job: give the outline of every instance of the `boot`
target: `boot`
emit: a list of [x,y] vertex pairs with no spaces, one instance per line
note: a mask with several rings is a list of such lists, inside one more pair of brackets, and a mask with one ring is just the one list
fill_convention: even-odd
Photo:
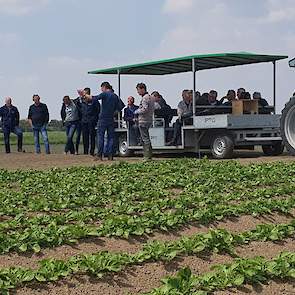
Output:
[[6,153],[10,153],[11,152],[10,149],[10,144],[5,144],[5,147]]
[[150,144],[144,144],[143,147],[143,151],[144,161],[148,161],[152,160],[152,148]]
[[147,149],[148,159],[151,160],[152,160],[152,146],[153,145],[149,144]]
[[18,152],[23,152],[22,146],[23,142],[21,141],[23,141],[21,136],[20,138],[19,136],[18,141]]

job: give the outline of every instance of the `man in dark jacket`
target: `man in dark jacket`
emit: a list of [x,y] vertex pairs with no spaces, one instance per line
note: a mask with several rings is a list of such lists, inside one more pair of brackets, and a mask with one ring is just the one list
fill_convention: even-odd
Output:
[[4,106],[0,108],[0,114],[4,136],[5,147],[6,153],[10,153],[10,133],[13,133],[17,135],[18,141],[18,152],[22,152],[22,148],[23,134],[22,130],[19,126],[19,121],[20,117],[18,109],[14,106],[12,104],[12,100],[9,96],[5,100],[5,104]]
[[48,110],[47,105],[40,102],[40,96],[36,94],[37,95],[33,95],[33,98],[34,104],[30,106],[28,116],[28,120],[33,130],[35,147],[35,151],[38,155],[41,152],[39,138],[39,133],[41,133],[45,147],[46,154],[50,154],[50,150],[47,131],[47,125],[49,121],[49,114]]
[[[80,154],[79,153],[79,147],[81,139],[82,131],[82,117],[81,108],[83,100],[83,99],[80,95],[78,98],[74,99],[74,103],[77,105],[79,112],[79,121],[77,125],[76,132],[75,152],[76,155]],[[88,87],[87,86],[84,90],[86,94],[90,95],[91,91],[92,90]]]
[[[95,129],[98,121],[98,117],[100,112],[100,103],[96,100],[94,100],[88,101],[82,98],[80,105],[81,119],[81,125],[83,141],[84,149],[84,154],[87,155],[90,153],[90,155],[94,156],[95,150],[96,135],[96,131]],[[84,88],[84,92],[85,90],[87,95],[91,95],[91,92],[89,88]]]

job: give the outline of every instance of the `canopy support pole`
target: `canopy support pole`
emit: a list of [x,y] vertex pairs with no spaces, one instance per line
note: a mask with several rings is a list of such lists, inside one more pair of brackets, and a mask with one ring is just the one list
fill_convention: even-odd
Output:
[[195,115],[196,107],[196,69],[195,58],[192,59],[192,64],[193,80],[193,115]]
[[274,114],[276,114],[276,61],[273,61],[273,102],[274,110]]
[[[196,67],[195,58],[192,58],[192,63],[193,81],[193,117],[195,116],[196,110],[196,71],[197,71]],[[201,137],[199,132],[198,131],[197,141],[196,145],[197,143],[198,158],[201,159],[200,144]]]
[[[121,78],[120,69],[117,70],[118,86],[118,95],[121,100]],[[118,112],[118,128],[122,127],[121,126],[121,112]]]

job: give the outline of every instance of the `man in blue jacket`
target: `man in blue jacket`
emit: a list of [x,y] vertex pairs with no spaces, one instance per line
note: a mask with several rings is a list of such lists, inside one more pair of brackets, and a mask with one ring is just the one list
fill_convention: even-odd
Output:
[[101,101],[101,111],[99,115],[98,123],[97,128],[98,126],[97,136],[98,134],[98,153],[97,155],[99,160],[103,160],[104,148],[104,141],[105,133],[107,133],[107,142],[105,151],[107,156],[108,156],[108,160],[113,160],[113,149],[115,133],[114,123],[114,117],[116,113],[121,111],[125,106],[119,98],[114,92],[112,87],[109,82],[103,82],[101,85],[101,89],[102,93],[97,96],[86,95],[85,91],[82,91],[82,96],[88,101]]
[[5,100],[5,104],[4,106],[0,108],[0,114],[4,136],[5,147],[6,153],[10,153],[10,133],[13,133],[17,135],[18,141],[18,152],[22,152],[23,133],[21,128],[19,126],[19,121],[20,117],[18,109],[14,106],[12,104],[12,100],[9,96]]

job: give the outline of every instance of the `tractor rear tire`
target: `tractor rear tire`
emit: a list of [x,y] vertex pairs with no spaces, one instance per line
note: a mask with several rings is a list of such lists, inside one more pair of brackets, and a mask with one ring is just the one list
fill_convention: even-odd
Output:
[[286,104],[284,109],[283,109],[280,123],[281,131],[281,135],[283,143],[287,150],[291,155],[295,156],[295,97],[292,97],[287,104]]

